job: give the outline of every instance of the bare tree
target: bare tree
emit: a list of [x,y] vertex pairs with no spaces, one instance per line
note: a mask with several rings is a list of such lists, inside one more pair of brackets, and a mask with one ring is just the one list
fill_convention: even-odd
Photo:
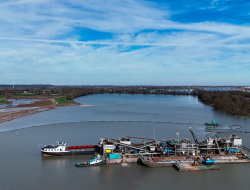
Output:
[[4,94],[10,93],[10,91],[8,87],[4,89]]
[[41,89],[38,89],[38,95],[41,95]]
[[4,96],[6,101],[8,102],[8,101],[12,95],[10,93],[6,93]]
[[66,98],[67,100],[71,100],[75,98],[74,97],[72,93],[68,93],[67,95],[66,93]]

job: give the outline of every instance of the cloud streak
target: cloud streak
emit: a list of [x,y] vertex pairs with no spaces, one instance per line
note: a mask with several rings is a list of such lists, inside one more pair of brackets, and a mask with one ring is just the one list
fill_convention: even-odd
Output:
[[[17,75],[21,83],[30,83],[30,78],[36,83],[66,84],[155,84],[163,85],[182,84],[243,84],[246,79],[245,75],[249,70],[250,27],[244,24],[238,25],[226,22],[217,22],[211,21],[183,23],[170,19],[174,13],[169,5],[160,5],[156,2],[128,0],[120,1],[111,0],[105,2],[100,0],[92,1],[73,0],[67,1],[38,1],[25,0],[21,1],[7,1],[0,5],[0,51],[1,68],[0,75],[4,84]],[[237,77],[236,81],[232,79],[232,74]],[[218,6],[219,1],[212,4]],[[3,71],[8,69],[8,73]]]

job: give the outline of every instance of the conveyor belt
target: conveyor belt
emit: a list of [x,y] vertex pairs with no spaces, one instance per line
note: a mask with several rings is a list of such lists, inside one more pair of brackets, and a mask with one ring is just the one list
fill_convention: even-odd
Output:
[[116,143],[116,144],[131,148],[132,149],[140,150],[144,151],[144,149],[143,148],[130,145],[129,144],[121,143],[119,140],[110,138],[105,138],[112,142]]
[[250,149],[244,146],[242,146],[242,148],[243,150],[248,152],[249,155],[250,153]]
[[167,142],[165,141],[164,141],[156,139],[147,138],[139,137],[125,136],[123,138],[131,139],[135,139],[146,140],[150,141],[163,142]]

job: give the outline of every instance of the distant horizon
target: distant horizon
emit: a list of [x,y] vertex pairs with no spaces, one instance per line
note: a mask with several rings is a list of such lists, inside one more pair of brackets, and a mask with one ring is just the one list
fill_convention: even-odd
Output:
[[[28,85],[32,85],[30,86],[34,85],[55,86],[139,86],[137,87],[142,86],[171,86],[176,87],[174,86],[185,87],[249,87],[250,85],[77,85],[73,84],[69,85],[57,84],[52,85],[54,84],[15,84],[15,86]],[[13,84],[0,84],[0,86],[13,86]]]

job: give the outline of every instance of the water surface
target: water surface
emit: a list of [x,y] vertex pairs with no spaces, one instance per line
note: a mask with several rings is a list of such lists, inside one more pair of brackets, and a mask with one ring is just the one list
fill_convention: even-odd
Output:
[[[106,137],[119,138],[128,135],[153,138],[153,130],[156,129],[156,138],[163,139],[177,138],[176,133],[180,132],[180,138],[189,138],[193,140],[189,131],[190,126],[199,136],[199,140],[203,140],[208,134],[215,135],[218,131],[227,133],[219,134],[229,136],[234,131],[249,131],[249,119],[241,117],[231,116],[225,113],[214,109],[199,102],[196,97],[188,96],[156,95],[129,95],[105,94],[103,95],[94,95],[77,98],[76,101],[86,105],[96,105],[92,107],[68,106],[24,117],[0,124],[0,161],[1,165],[0,178],[0,189],[105,189],[196,189],[220,189],[224,190],[243,189],[249,189],[250,185],[249,175],[250,164],[221,165],[221,170],[217,171],[185,172],[178,172],[173,167],[163,168],[151,168],[135,163],[113,164],[87,168],[76,168],[73,164],[85,160],[89,160],[92,156],[64,157],[41,157],[39,144],[50,144],[59,141],[66,141],[68,145],[98,144],[99,138]],[[222,124],[222,128],[206,128],[203,124],[214,120]],[[249,137],[248,133],[233,133],[243,137],[244,145],[250,147]],[[237,127],[229,127],[236,124]]]

